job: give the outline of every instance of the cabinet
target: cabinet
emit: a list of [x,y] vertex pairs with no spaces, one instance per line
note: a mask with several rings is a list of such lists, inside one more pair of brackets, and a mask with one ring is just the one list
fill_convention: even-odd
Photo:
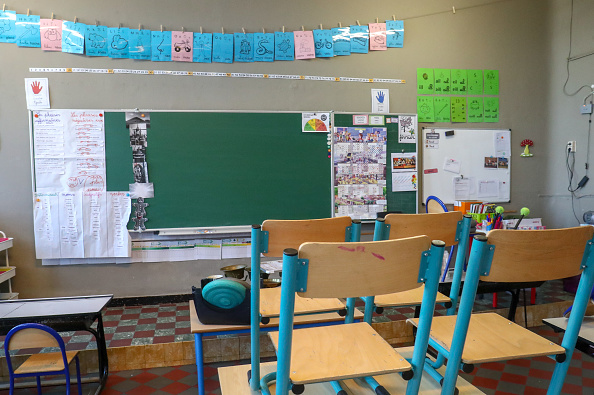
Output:
[[0,293],[0,299],[3,300],[10,299],[14,299],[18,297],[18,293],[12,293],[12,287],[11,280],[15,275],[15,267],[9,265],[8,249],[12,247],[13,243],[13,238],[7,238],[4,232],[0,231],[0,257],[3,251],[4,252],[5,260],[5,265],[0,267],[0,283],[7,282],[8,286],[8,293]]

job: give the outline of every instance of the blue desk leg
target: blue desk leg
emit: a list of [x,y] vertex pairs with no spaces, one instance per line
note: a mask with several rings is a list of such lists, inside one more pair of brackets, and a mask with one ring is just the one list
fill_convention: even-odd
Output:
[[203,351],[202,334],[198,333],[194,333],[195,341],[195,353],[197,372],[198,394],[201,395],[205,395],[204,380],[204,370],[203,355]]

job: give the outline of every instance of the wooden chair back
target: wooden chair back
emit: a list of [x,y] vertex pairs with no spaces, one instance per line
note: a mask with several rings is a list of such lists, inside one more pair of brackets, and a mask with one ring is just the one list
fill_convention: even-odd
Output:
[[448,212],[448,211],[443,202],[438,198],[434,196],[429,196],[426,201],[426,212],[429,213],[439,213]]
[[268,252],[263,255],[270,257],[282,257],[284,249],[289,248],[298,249],[301,244],[307,242],[344,242],[347,227],[351,226],[352,220],[347,216],[341,217],[305,220],[267,220],[262,223],[262,231],[268,231]]
[[315,298],[339,298],[358,297],[399,292],[419,287],[418,279],[420,263],[423,252],[429,250],[431,245],[430,239],[426,236],[418,236],[404,239],[369,242],[315,243],[309,242],[301,245],[299,252],[299,259],[308,259],[307,291],[298,293],[302,297]]
[[23,349],[53,347],[60,347],[60,346],[57,340],[52,334],[40,329],[32,328],[26,328],[14,333],[10,339],[8,346],[8,350]]
[[454,210],[453,212],[447,212],[424,214],[388,214],[385,218],[384,223],[390,225],[389,239],[395,239],[423,235],[427,235],[430,240],[442,240],[448,247],[459,243],[455,240],[457,227],[457,223],[462,220],[463,214]]
[[489,276],[481,276],[482,280],[493,282],[519,282],[542,281],[564,278],[578,275],[582,271],[580,267],[586,244],[594,235],[594,227],[589,226],[562,229],[542,230],[494,230],[488,233],[488,244],[496,245]]

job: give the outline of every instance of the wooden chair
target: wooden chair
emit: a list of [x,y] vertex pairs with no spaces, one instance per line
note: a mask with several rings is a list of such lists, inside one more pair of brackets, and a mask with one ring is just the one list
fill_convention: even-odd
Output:
[[[255,279],[260,271],[261,255],[268,257],[282,257],[284,248],[298,248],[303,242],[344,242],[359,241],[361,229],[360,221],[354,221],[349,217],[341,217],[306,220],[265,220],[262,225],[252,225],[251,271]],[[254,391],[259,389],[260,374],[259,370],[260,364],[259,352],[260,348],[260,323],[266,324],[270,322],[270,318],[278,317],[280,313],[280,288],[260,289],[260,281],[251,281],[251,371],[249,375],[250,386]],[[354,301],[348,301],[348,307],[338,298],[314,299],[297,297],[295,305],[295,311],[297,315],[339,312],[347,317],[348,308],[354,314]],[[353,314],[348,314],[350,320]]]
[[[384,220],[378,219],[375,227],[374,240],[396,239],[421,235],[426,235],[433,240],[443,240],[447,246],[457,246],[461,253],[457,254],[452,285],[449,298],[438,292],[436,302],[446,305],[449,314],[453,314],[457,304],[462,274],[468,248],[470,225],[471,220],[470,216],[464,216],[459,212],[444,212],[431,214],[388,214]],[[365,298],[366,306],[366,312],[365,320],[370,323],[372,317],[367,313],[372,311],[371,306],[380,311],[386,307],[394,307],[417,306],[421,304],[424,289],[422,285],[410,291]]]
[[[371,376],[401,372],[404,379],[409,380],[406,393],[415,394],[419,389],[430,327],[433,316],[440,268],[445,244],[439,240],[431,242],[426,235],[406,239],[381,241],[346,243],[305,243],[298,249],[285,249],[283,260],[283,277],[279,331],[269,334],[278,354],[276,375],[269,379],[276,378],[276,395],[287,394],[290,389],[301,394],[306,384],[333,381],[334,393],[346,394],[338,381],[362,376],[377,394],[386,393]],[[413,356],[410,363],[403,357],[365,322],[326,327],[293,330],[295,291],[302,297],[323,298],[337,297],[350,298],[404,291],[418,287],[419,282],[425,282],[425,290]],[[263,386],[262,393],[269,393]]]
[[[78,351],[66,351],[64,341],[56,331],[51,328],[41,324],[31,323],[27,323],[16,326],[9,331],[5,339],[4,346],[5,354],[10,380],[10,384],[9,391],[10,395],[14,394],[15,379],[23,377],[36,377],[38,394],[41,394],[41,376],[65,374],[66,383],[66,394],[70,394],[70,381],[69,364],[75,359],[76,366],[78,390],[78,395],[82,394],[81,388],[80,367],[78,356]],[[42,348],[45,347],[56,347],[61,350],[57,352],[32,354],[28,359],[15,369],[14,367],[10,350],[21,349]]]
[[[443,381],[442,394],[454,394],[458,370],[471,371],[474,364],[547,355],[555,358],[556,366],[548,389],[548,394],[560,394],[594,282],[594,250],[593,243],[594,227],[588,226],[567,229],[528,231],[506,230],[493,230],[487,236],[475,236],[457,316],[435,317],[431,331],[430,343],[448,362]],[[471,314],[479,279],[486,281],[507,282],[530,281],[545,281],[573,276],[582,273],[567,330],[560,346],[494,313]],[[438,357],[438,361],[428,361],[424,368],[437,380],[441,381],[442,377],[432,369],[442,366],[444,361]],[[409,320],[416,325],[418,320]]]

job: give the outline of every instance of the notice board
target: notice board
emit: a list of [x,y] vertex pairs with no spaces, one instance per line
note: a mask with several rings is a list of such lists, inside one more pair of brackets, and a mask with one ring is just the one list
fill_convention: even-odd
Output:
[[457,200],[475,200],[487,202],[500,203],[510,201],[511,147],[511,131],[507,129],[478,129],[424,128],[422,133],[423,171],[422,180],[423,202],[430,196],[435,196],[441,199],[445,204],[452,204]]

